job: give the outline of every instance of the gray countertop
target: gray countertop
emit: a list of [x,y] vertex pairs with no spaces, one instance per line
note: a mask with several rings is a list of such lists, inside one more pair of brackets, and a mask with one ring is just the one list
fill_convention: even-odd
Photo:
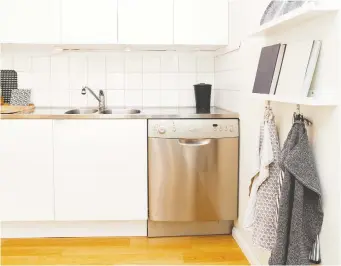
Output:
[[0,119],[155,119],[198,118],[239,118],[239,114],[234,112],[215,107],[211,107],[211,112],[208,114],[200,114],[196,113],[196,109],[192,107],[185,107],[173,108],[169,107],[143,108],[134,108],[142,111],[138,114],[126,114],[118,113],[125,108],[110,108],[119,112],[115,114],[63,114],[68,110],[73,108],[54,108],[36,107],[33,112],[27,113],[5,114],[0,115]]

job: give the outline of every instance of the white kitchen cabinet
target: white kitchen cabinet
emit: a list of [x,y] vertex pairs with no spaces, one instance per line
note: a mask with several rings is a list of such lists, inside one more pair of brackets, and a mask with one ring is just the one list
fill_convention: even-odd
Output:
[[228,13],[229,0],[174,0],[174,44],[199,45],[228,45]]
[[41,44],[54,44],[60,42],[60,0],[0,0],[0,43],[18,43]]
[[118,39],[120,44],[173,44],[173,0],[119,0],[118,5],[118,24],[119,28],[118,32],[119,36]]
[[147,220],[147,120],[130,120],[54,120],[54,151],[55,201],[55,210],[56,220],[68,221],[91,220]]
[[67,44],[117,44],[117,0],[61,0],[62,43]]
[[52,130],[52,120],[0,120],[0,221],[45,221],[54,219],[54,203],[53,180],[53,153]]

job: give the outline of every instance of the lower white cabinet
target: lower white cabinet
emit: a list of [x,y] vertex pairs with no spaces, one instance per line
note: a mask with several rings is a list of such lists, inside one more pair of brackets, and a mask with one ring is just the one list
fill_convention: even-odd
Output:
[[53,179],[53,165],[52,124],[52,120],[27,120],[0,120],[0,221],[46,221],[54,219],[54,202]]
[[147,220],[147,121],[130,119],[123,120],[54,120],[54,173],[55,195],[55,219],[61,221],[100,220]]

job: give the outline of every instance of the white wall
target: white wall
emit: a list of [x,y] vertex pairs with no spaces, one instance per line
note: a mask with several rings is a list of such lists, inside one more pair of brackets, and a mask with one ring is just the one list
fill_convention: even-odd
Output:
[[[215,102],[217,106],[239,111],[241,122],[241,135],[239,216],[236,227],[238,235],[256,261],[262,264],[267,264],[270,253],[253,246],[250,233],[244,230],[241,226],[248,199],[248,189],[252,171],[250,167],[255,157],[257,142],[256,133],[259,129],[259,124],[263,115],[265,102],[248,97],[252,90],[259,57],[260,50],[263,44],[272,44],[280,41],[287,42],[299,40],[307,38],[323,40],[323,48],[313,86],[318,93],[335,90],[340,90],[340,58],[340,16],[331,16],[304,23],[297,27],[266,40],[262,38],[247,38],[248,34],[257,28],[262,14],[270,0],[239,0],[231,2],[231,12],[237,9],[242,10],[242,16],[235,17],[231,23],[232,33],[241,32],[243,43],[239,51],[216,57],[215,62],[215,83],[216,87]],[[339,254],[341,249],[340,237],[340,191],[340,151],[339,108],[325,107],[315,107],[301,106],[301,112],[312,120],[314,124],[308,131],[315,155],[321,183],[323,196],[324,220],[321,235],[321,241],[322,263],[326,265],[334,264],[341,264],[341,259]],[[296,108],[295,104],[284,104],[272,102],[271,105],[275,114],[281,143],[282,145],[292,124],[292,115]]]
[[[96,106],[97,102],[91,95],[81,96],[81,87],[86,85],[95,90],[104,89],[107,97],[107,105],[117,107],[130,106],[147,107],[164,106],[181,107],[195,105],[193,85],[202,82],[213,84],[214,80],[214,55],[210,52],[64,52],[60,54],[52,54],[50,48],[37,46],[25,47],[15,47],[3,45],[2,53],[0,58],[2,62],[2,69],[15,69],[18,73],[18,88],[33,88],[32,102],[37,106],[72,107]],[[214,93],[212,93],[212,105],[214,102]]]

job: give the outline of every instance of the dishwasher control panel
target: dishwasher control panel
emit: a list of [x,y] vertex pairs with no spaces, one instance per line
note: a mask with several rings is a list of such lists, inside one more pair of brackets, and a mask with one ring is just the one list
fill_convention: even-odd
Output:
[[220,138],[239,137],[239,119],[148,119],[148,137],[161,138]]

